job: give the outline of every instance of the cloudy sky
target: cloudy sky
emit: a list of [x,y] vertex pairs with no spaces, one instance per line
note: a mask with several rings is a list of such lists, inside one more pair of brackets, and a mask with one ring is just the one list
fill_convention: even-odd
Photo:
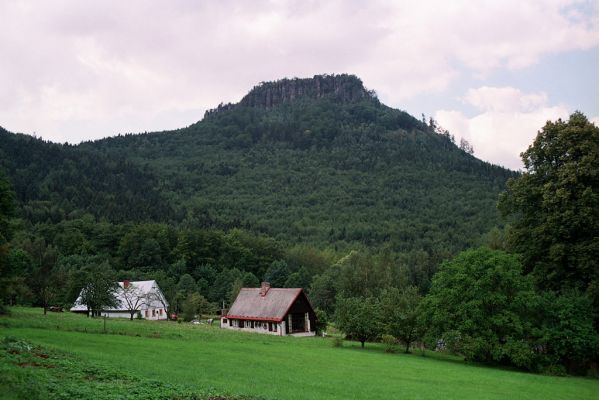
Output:
[[204,1],[7,1],[0,2],[0,126],[14,132],[32,133],[52,141],[76,143],[117,134],[181,128],[201,119],[205,110],[223,102],[237,102],[256,83],[288,77],[307,77],[323,73],[352,73],[358,75],[369,89],[374,89],[384,103],[419,117],[422,113],[433,117],[459,139],[464,137],[473,144],[477,157],[515,169],[522,168],[518,153],[526,149],[545,120],[563,118],[578,109],[599,124],[599,1],[542,0],[464,1]]

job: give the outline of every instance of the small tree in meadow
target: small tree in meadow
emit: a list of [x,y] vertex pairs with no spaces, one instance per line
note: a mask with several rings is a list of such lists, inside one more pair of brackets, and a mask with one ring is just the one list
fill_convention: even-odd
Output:
[[419,329],[418,324],[419,306],[421,301],[421,297],[416,287],[409,287],[402,290],[395,288],[389,288],[384,291],[381,296],[381,302],[382,320],[385,332],[390,335],[400,340],[405,346],[405,352],[408,353],[410,348],[411,343],[419,338]]
[[201,295],[197,293],[191,293],[186,299],[183,303],[182,307],[183,319],[186,321],[191,321],[196,317],[201,318],[202,314],[209,314],[214,312],[215,308],[213,304],[209,302],[206,298]]
[[81,303],[87,305],[89,317],[91,311],[92,316],[99,316],[102,309],[108,307],[112,307],[116,306],[118,301],[115,296],[118,285],[115,280],[115,276],[108,263],[105,262],[98,265],[91,265],[86,268],[85,285],[81,294]]
[[363,349],[366,341],[376,339],[382,332],[382,327],[380,315],[380,303],[376,298],[372,297],[364,298],[355,297],[351,298],[339,298],[337,301],[336,319],[337,327],[349,337],[360,342]]

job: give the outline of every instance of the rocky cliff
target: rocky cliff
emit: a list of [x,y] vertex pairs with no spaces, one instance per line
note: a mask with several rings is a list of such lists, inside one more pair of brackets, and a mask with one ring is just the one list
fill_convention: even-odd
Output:
[[293,101],[298,98],[303,97],[317,98],[329,96],[343,102],[350,102],[372,96],[364,87],[362,82],[357,76],[344,74],[342,75],[317,75],[312,78],[302,79],[297,78],[291,79],[284,79],[273,82],[262,83],[254,88],[241,100],[240,104],[244,105],[269,109],[279,104]]
[[[272,82],[263,82],[256,86],[245,96],[237,105],[266,109],[270,109],[280,104],[291,102],[302,97],[315,98],[329,97],[341,102],[347,103],[366,98],[376,98],[374,92],[366,90],[361,80],[354,75],[343,74],[339,75],[316,75],[312,78],[308,78],[302,79],[298,78],[288,79],[287,78]],[[208,114],[233,108],[236,104],[222,104],[216,109],[208,111]]]

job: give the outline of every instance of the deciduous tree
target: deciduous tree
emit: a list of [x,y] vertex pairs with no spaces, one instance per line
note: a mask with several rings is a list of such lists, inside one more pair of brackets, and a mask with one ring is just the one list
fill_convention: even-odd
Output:
[[381,304],[382,320],[385,332],[400,340],[406,346],[404,351],[408,354],[411,343],[419,338],[418,320],[421,297],[416,287],[411,286],[402,290],[395,288],[389,288],[384,291],[381,296]]
[[430,341],[434,345],[440,342],[450,350],[463,355],[468,360],[514,364],[521,367],[529,368],[535,363],[533,345],[529,340],[532,336],[532,325],[530,317],[540,312],[539,299],[533,289],[533,284],[531,278],[522,275],[522,267],[516,256],[486,248],[480,248],[462,252],[452,259],[443,263],[433,279],[431,290],[423,302]]
[[119,285],[116,282],[114,273],[107,261],[97,265],[88,265],[86,268],[85,285],[81,293],[81,303],[86,305],[88,310],[88,315],[99,316],[102,310],[109,307],[113,307],[118,306],[115,294]]
[[335,319],[338,328],[349,337],[360,341],[362,348],[364,348],[365,342],[376,338],[382,334],[382,326],[380,312],[380,304],[377,298],[371,297],[366,298],[356,297],[342,298],[337,299],[337,307]]
[[511,249],[521,254],[525,271],[533,274],[537,285],[542,289],[561,291],[575,288],[586,292],[594,299],[596,320],[599,315],[599,240],[597,234],[599,229],[599,129],[580,112],[576,112],[566,121],[547,122],[538,134],[533,144],[521,155],[526,170],[521,176],[509,180],[507,191],[501,195],[499,205],[504,215],[511,216],[513,220],[509,240]]
[[127,309],[130,314],[130,320],[134,320],[133,319],[136,313],[138,313],[141,308],[144,304],[147,304],[149,299],[147,297],[140,287],[131,282],[125,281],[122,288],[121,286],[119,291],[124,301],[124,305]]

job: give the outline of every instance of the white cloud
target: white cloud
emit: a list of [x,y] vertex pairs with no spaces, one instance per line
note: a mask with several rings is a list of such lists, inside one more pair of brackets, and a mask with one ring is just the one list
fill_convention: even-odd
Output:
[[469,118],[460,111],[452,110],[440,110],[434,115],[439,124],[456,136],[458,142],[462,137],[471,143],[478,158],[516,170],[524,168],[519,154],[526,150],[532,143],[538,132],[548,120],[565,119],[569,116],[569,110],[564,105],[549,105],[547,97],[544,93],[523,93],[518,89],[510,87],[483,87],[476,89],[469,89],[464,99],[479,110],[478,114]]
[[500,87],[502,88],[484,86],[477,89],[469,89],[463,100],[481,110],[500,112],[529,111],[534,110],[541,106],[547,102],[547,95],[543,93],[524,94],[520,90],[510,87]]
[[[15,131],[36,132],[46,138],[74,142],[118,133],[181,127],[200,119],[204,110],[224,101],[236,101],[255,84],[261,81],[297,76],[305,77],[320,73],[355,73],[386,102],[400,107],[403,101],[421,94],[445,92],[463,73],[483,77],[498,69],[516,69],[532,65],[546,55],[591,48],[599,44],[599,18],[597,0],[589,6],[576,0],[477,2],[465,1],[439,2],[418,0],[361,2],[271,1],[244,2],[231,0],[222,2],[162,1],[95,1],[61,0],[52,2],[21,1],[0,3],[0,55],[0,125]],[[544,98],[522,98],[513,93],[504,93],[505,99],[496,111],[507,112],[514,94],[529,109],[537,109]],[[486,95],[481,92],[473,102],[485,107]]]

